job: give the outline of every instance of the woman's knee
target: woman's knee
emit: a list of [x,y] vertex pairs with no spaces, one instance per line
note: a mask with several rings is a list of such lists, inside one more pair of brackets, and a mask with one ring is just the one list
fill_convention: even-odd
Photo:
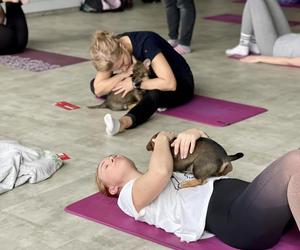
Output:
[[149,90],[151,91],[147,91],[143,98],[144,99],[151,101],[151,103],[156,104],[160,103],[159,102],[160,96],[161,91],[157,90]]
[[293,173],[294,173],[298,174],[300,170],[300,149],[299,149],[288,152],[284,157],[284,162],[285,168]]
[[193,10],[194,8],[194,1],[192,0],[178,0],[177,3],[177,7],[180,9]]
[[176,0],[163,0],[163,1],[165,8],[171,8],[175,7],[176,9]]

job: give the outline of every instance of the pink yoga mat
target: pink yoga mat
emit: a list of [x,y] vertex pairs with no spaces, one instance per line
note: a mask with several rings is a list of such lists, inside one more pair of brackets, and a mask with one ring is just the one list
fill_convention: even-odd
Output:
[[68,65],[75,64],[87,61],[87,59],[60,54],[49,52],[32,49],[27,49],[23,52],[18,54],[0,56],[0,64],[10,66],[14,68],[26,70],[35,72],[39,72],[57,68]]
[[[284,8],[300,8],[300,4],[298,3],[286,4],[280,3],[280,6]],[[232,2],[237,3],[246,3],[246,0],[235,0]]]
[[190,102],[184,105],[174,108],[169,109],[163,112],[160,112],[160,114],[172,116],[188,120],[207,124],[221,127],[230,125],[267,111],[267,109],[238,103],[222,100],[204,96],[195,96]]
[[[234,248],[228,246],[220,241],[215,237],[198,241],[193,243],[188,243],[180,242],[179,238],[172,234],[165,232],[165,231],[149,225],[145,223],[136,221],[122,212],[117,205],[117,198],[110,198],[100,193],[97,193],[78,201],[66,207],[64,211],[84,218],[125,232],[157,243],[173,249],[190,250],[233,250]],[[272,249],[277,250],[300,250],[300,235],[296,228],[293,229],[283,236],[280,242]]]
[[[220,15],[204,17],[204,19],[216,21],[222,22],[229,23],[241,24],[242,17],[241,15],[229,14],[222,14]],[[290,26],[295,26],[300,24],[300,22],[298,21],[289,21]]]

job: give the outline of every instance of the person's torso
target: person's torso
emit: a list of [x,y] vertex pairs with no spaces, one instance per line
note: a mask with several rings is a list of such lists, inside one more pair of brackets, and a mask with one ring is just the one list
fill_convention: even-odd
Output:
[[[118,35],[121,36],[128,36],[132,44],[133,51],[133,55],[137,60],[142,61],[150,58],[151,62],[158,53],[162,53],[166,59],[170,66],[177,80],[180,79],[184,79],[186,75],[190,75],[191,73],[190,67],[182,56],[176,52],[168,42],[156,33],[148,31],[141,31],[137,32],[128,32]],[[155,73],[151,69],[150,78],[156,77]]]
[[210,178],[206,184],[198,186],[192,188],[178,189],[178,183],[194,177],[190,175],[179,173],[174,173],[173,176],[167,186],[152,203],[141,210],[135,218],[136,219],[165,230],[165,231],[173,233],[186,242],[198,240],[203,234],[205,226],[206,215],[210,198],[213,191],[213,183],[216,178]]

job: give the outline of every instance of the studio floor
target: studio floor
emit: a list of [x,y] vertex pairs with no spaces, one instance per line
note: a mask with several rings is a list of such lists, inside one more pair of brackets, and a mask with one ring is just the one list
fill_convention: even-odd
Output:
[[[178,132],[188,128],[200,127],[226,148],[229,153],[243,152],[245,157],[234,163],[234,169],[230,176],[250,181],[273,160],[290,150],[300,147],[300,104],[299,91],[300,69],[258,64],[250,65],[226,58],[224,51],[238,43],[240,25],[203,20],[203,17],[227,13],[241,14],[243,5],[234,3],[230,0],[196,0],[197,16],[192,45],[193,52],[185,57],[191,67],[194,74],[197,94],[267,108],[268,112],[226,127],[216,127],[156,114],[144,125],[114,137],[106,137],[103,117],[107,110],[90,110],[84,107],[96,103],[95,97],[90,93],[89,82],[96,72],[89,61],[38,73],[14,69],[0,65],[0,117],[0,139],[11,139],[20,141],[24,145],[66,153],[71,157],[60,170],[47,180],[36,184],[26,184],[0,196],[0,249],[45,249],[79,249],[134,249],[145,250],[164,249],[164,247],[113,229],[63,212],[66,205],[96,192],[95,177],[96,165],[101,158],[111,153],[123,154],[133,159],[141,170],[146,170],[150,154],[144,149],[148,139],[157,131],[166,129]],[[167,30],[164,9],[161,3],[144,4],[136,0],[132,9],[117,13],[93,14],[82,13],[75,9],[44,14],[28,15],[28,24],[30,32],[30,39],[28,47],[73,56],[89,58],[89,39],[95,30],[109,30],[115,33],[138,30],[152,30],[167,38]],[[83,108],[67,112],[52,105],[58,101],[66,101],[77,104]],[[300,21],[299,9],[283,9],[290,20]],[[300,33],[300,26],[295,26],[292,31]],[[120,117],[123,112],[114,112],[115,116]]]

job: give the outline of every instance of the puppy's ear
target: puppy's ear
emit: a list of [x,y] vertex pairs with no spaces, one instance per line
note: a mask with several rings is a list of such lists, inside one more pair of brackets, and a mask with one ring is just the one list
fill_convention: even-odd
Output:
[[154,143],[153,139],[155,139],[157,137],[158,133],[156,133],[156,134],[152,136],[152,137],[146,146],[147,151],[153,151],[154,147]]
[[137,61],[135,57],[133,55],[132,58],[132,63],[135,64],[137,63]]
[[233,168],[231,163],[230,162],[226,162],[225,164],[224,162],[220,169],[217,175],[220,176],[224,176],[230,172],[231,172]]
[[143,62],[144,65],[147,70],[149,70],[150,69],[151,61],[149,58],[146,58]]

